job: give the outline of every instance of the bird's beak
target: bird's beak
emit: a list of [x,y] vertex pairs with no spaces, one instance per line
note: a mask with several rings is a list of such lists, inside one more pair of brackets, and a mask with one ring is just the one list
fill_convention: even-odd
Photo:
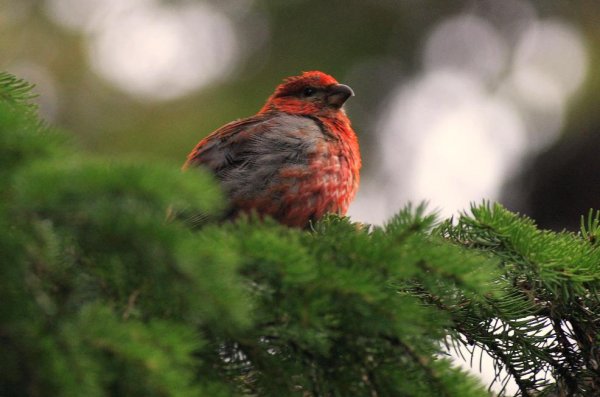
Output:
[[342,84],[336,84],[329,87],[327,97],[327,103],[331,106],[337,108],[341,108],[342,106],[347,100],[350,96],[354,96],[354,92],[349,86]]

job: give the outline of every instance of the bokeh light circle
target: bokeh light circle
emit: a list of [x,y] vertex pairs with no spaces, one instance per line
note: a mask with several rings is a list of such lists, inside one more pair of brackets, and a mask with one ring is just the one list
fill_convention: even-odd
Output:
[[92,68],[100,75],[122,89],[142,98],[151,99],[170,99],[184,95],[225,76],[230,72],[235,64],[237,52],[237,41],[232,23],[217,11],[203,4],[189,4],[175,7],[157,6],[125,14],[118,18],[110,19],[93,36],[90,44],[89,51]]

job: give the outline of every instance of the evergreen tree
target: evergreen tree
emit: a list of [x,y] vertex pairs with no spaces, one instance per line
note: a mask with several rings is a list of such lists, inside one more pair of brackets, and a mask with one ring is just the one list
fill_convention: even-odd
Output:
[[225,224],[209,224],[195,232],[179,222],[166,220],[167,208],[218,215],[224,200],[212,179],[200,171],[181,173],[177,166],[148,161],[103,158],[77,152],[62,135],[40,122],[30,103],[30,85],[7,74],[0,74],[0,381],[0,396],[290,396],[485,396],[490,394],[477,380],[451,364],[444,353],[446,343],[481,347],[495,358],[498,371],[502,366],[517,382],[521,395],[597,395],[600,391],[598,364],[598,335],[599,221],[593,215],[580,235],[539,231],[531,221],[488,203],[475,207],[456,221],[440,222],[422,206],[404,208],[383,227],[367,227],[333,215],[306,231],[286,228],[273,222],[247,218]]

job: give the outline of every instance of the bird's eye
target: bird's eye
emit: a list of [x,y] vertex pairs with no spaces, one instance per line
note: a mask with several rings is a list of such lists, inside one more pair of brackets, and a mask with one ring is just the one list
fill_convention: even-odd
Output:
[[314,95],[316,91],[315,89],[311,87],[308,87],[303,90],[302,95],[305,97],[310,97]]

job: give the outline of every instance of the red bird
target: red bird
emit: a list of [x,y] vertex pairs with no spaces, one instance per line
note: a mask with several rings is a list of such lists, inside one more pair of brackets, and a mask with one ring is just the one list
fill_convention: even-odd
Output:
[[288,226],[305,227],[329,213],[344,215],[358,188],[361,162],[357,137],[342,106],[353,93],[352,89],[346,85],[340,84],[331,76],[319,71],[311,71],[286,79],[279,85],[263,107],[256,115],[228,123],[200,141],[189,155],[183,167],[202,166],[211,170],[217,177],[230,200],[232,217],[242,212],[255,212],[262,216],[269,216]]

